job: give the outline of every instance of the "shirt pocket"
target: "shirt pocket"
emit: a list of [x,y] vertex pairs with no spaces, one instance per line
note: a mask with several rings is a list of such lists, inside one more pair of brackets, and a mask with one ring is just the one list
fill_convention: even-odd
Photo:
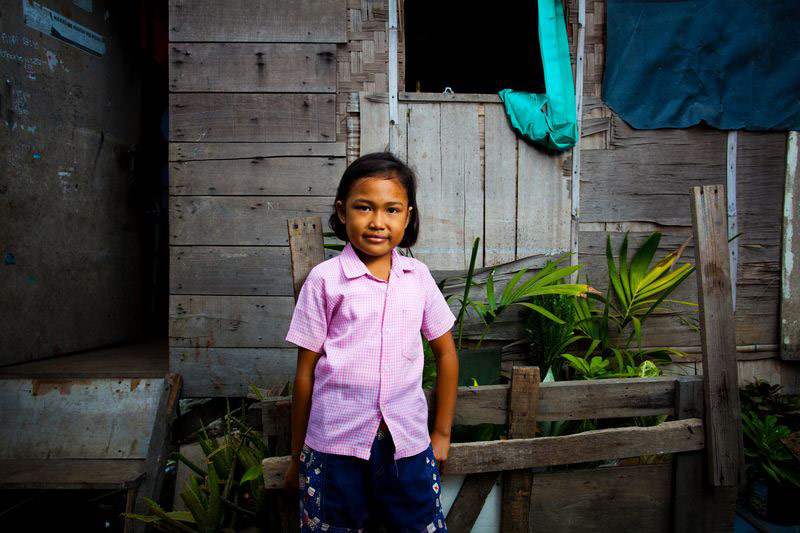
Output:
[[402,323],[401,327],[402,343],[402,354],[409,360],[414,361],[423,356],[422,338],[420,333],[422,314],[422,310],[413,308],[404,308],[402,311]]

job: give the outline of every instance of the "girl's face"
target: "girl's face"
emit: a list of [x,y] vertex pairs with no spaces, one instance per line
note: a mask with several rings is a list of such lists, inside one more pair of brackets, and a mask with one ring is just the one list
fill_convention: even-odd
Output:
[[346,227],[348,239],[364,259],[390,256],[393,249],[402,241],[405,230],[409,223],[411,208],[408,204],[407,191],[397,179],[376,176],[360,178],[353,185],[345,202],[337,201],[335,206],[340,220]]

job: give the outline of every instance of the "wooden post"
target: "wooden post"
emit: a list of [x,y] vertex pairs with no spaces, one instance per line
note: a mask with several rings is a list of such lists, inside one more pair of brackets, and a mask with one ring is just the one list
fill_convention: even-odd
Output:
[[288,227],[294,294],[296,298],[308,274],[312,268],[324,260],[324,251],[322,231],[322,222],[319,216],[288,219],[287,223]]
[[[509,439],[534,437],[536,429],[536,416],[538,407],[540,374],[538,367],[513,367],[509,402],[508,425],[508,435]],[[530,469],[506,472],[504,480],[503,493],[501,531],[507,532],[532,531],[530,516],[533,474]]]
[[[706,479],[704,474],[705,464],[705,453],[702,450],[675,454],[673,458],[673,494],[672,531],[676,533],[697,533],[709,530],[704,523],[705,511],[706,506],[703,498],[705,493]],[[703,418],[703,382],[698,380],[685,377],[678,377],[675,383],[675,419]]]
[[729,267],[730,263],[727,239],[726,205],[724,188],[721,184],[692,188],[691,205],[696,259],[701,331],[705,408],[705,427],[709,482],[716,487],[734,487],[744,482],[744,464],[735,340],[735,324],[733,318]]
[[780,355],[783,360],[800,360],[800,178],[797,171],[800,166],[800,133],[794,131],[789,133],[787,144],[782,237],[782,249],[780,325]]
[[[158,502],[162,487],[164,463],[170,443],[170,432],[178,401],[181,383],[181,376],[177,374],[169,374],[164,378],[165,385],[160,397],[150,438],[145,465],[145,477],[142,483],[138,488],[134,510],[136,514],[149,514],[149,505],[144,500],[145,496]],[[147,523],[136,521],[129,529],[133,531],[145,531]]]

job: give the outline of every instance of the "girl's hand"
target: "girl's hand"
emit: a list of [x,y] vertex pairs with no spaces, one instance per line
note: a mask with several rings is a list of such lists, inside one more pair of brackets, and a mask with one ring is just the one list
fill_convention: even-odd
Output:
[[445,435],[439,432],[435,431],[431,435],[431,443],[435,459],[439,462],[439,470],[440,474],[444,474],[446,461],[447,461],[450,445],[450,435]]
[[295,494],[299,489],[299,462],[293,458],[286,473],[283,484],[284,489],[291,495]]

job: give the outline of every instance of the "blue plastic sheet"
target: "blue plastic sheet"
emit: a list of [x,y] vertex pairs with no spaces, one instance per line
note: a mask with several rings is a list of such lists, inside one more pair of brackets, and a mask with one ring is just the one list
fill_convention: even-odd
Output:
[[633,127],[641,129],[688,127],[703,122],[720,129],[779,130],[800,130],[800,0],[607,0],[607,41],[603,96],[608,105]]

